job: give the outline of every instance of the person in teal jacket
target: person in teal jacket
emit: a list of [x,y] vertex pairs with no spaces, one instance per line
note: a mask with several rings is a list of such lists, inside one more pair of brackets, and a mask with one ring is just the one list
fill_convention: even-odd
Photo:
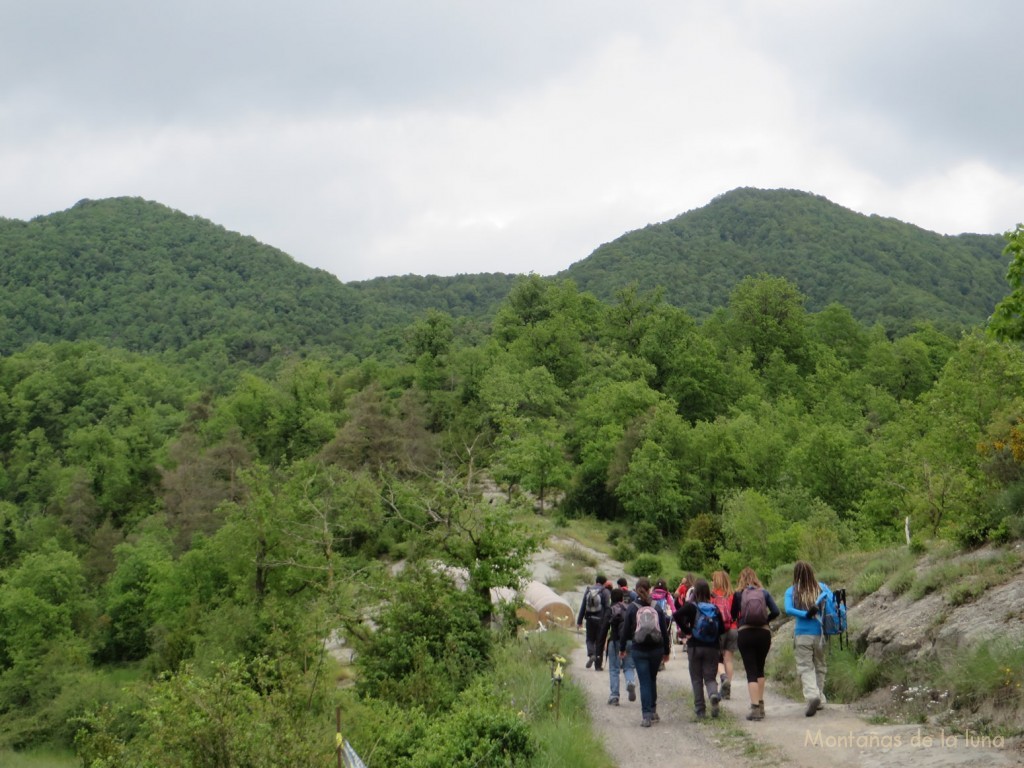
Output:
[[810,564],[798,560],[794,565],[793,584],[785,591],[784,612],[795,617],[794,640],[794,651],[798,675],[800,679],[804,698],[807,705],[805,715],[811,717],[827,703],[824,691],[827,668],[825,641],[820,615],[823,598],[831,594],[828,586],[818,581]]

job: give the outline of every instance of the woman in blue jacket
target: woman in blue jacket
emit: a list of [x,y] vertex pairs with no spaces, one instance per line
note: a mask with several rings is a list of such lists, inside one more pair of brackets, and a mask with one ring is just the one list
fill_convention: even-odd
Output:
[[824,690],[827,667],[823,627],[820,617],[822,599],[831,593],[824,583],[818,581],[810,564],[799,560],[794,565],[793,584],[786,590],[784,608],[787,614],[795,617],[794,650],[798,675],[800,679],[804,698],[807,704],[805,715],[811,717],[826,704]]

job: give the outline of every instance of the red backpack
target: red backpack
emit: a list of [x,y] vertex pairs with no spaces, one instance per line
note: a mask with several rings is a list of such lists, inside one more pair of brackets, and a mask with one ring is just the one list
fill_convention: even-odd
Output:
[[727,631],[735,627],[731,613],[732,596],[721,595],[713,593],[710,602],[718,608],[723,618],[724,625]]

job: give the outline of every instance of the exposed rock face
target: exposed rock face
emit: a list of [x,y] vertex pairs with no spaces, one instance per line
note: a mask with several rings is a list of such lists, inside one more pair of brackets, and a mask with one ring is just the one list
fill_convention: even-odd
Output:
[[[948,588],[933,592],[916,601],[907,594],[897,596],[886,586],[850,607],[851,641],[870,658],[880,660],[894,658],[911,662],[933,657],[948,658],[965,648],[998,639],[1016,643],[1024,642],[1024,572],[1019,566],[1015,573],[1006,574],[1006,582],[990,588],[974,600],[954,606],[950,600]],[[994,556],[992,549],[953,557],[949,562],[960,562]],[[936,564],[925,562],[917,570],[923,572]]]

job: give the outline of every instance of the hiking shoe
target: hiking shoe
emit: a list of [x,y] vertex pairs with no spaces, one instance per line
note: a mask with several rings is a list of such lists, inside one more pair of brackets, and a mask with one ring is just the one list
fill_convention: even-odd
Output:
[[608,705],[612,705],[617,706],[619,705],[619,698],[616,696],[611,696],[608,700]]
[[719,707],[720,697],[717,693],[710,695],[711,711],[711,716],[716,719],[719,715]]
[[809,717],[813,716],[820,707],[820,699],[816,697],[812,699],[808,702],[807,707],[805,712],[805,716]]
[[633,703],[636,699],[636,687],[634,683],[627,683],[627,688],[628,700]]
[[653,712],[650,716],[650,718],[652,722],[656,722],[660,721],[660,718],[657,712]]
[[594,663],[594,657],[592,656],[588,656],[588,659],[586,663],[586,668],[589,668],[588,669],[592,667]]
[[758,721],[763,720],[765,716],[762,707],[763,703],[759,704],[752,704],[750,712],[747,714],[746,719],[750,721]]
[[641,727],[646,727],[648,728],[652,726],[652,719],[649,717],[644,717],[641,723]]
[[724,700],[729,700],[731,693],[731,682],[727,679],[723,679],[720,687],[721,699]]
[[706,719],[706,713],[703,711],[695,711],[695,717],[698,721]]

